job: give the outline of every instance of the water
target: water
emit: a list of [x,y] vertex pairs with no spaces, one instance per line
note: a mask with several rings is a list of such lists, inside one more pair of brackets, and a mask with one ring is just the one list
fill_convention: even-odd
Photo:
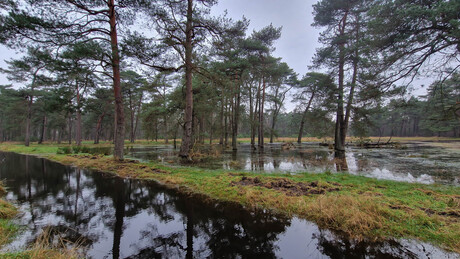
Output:
[[16,240],[5,249],[12,250],[31,244],[44,227],[49,227],[69,240],[83,239],[87,258],[346,258],[458,258],[457,254],[447,253],[428,244],[408,240],[392,241],[381,243],[353,243],[327,230],[320,229],[313,223],[297,218],[289,218],[263,210],[249,210],[235,204],[225,203],[217,203],[203,197],[186,195],[176,190],[165,188],[151,181],[124,179],[97,172],[93,172],[59,164],[39,158],[9,153],[0,153],[0,178],[3,179],[8,189],[7,199],[16,202],[22,214],[17,223],[27,226]]
[[[405,145],[404,149],[386,148],[365,149],[352,147],[347,148],[345,161],[335,159],[333,151],[316,143],[304,143],[288,150],[283,150],[280,144],[268,144],[262,153],[252,150],[250,144],[240,144],[237,152],[227,151],[222,152],[218,157],[206,159],[202,162],[196,162],[192,166],[211,169],[241,170],[259,172],[321,172],[328,171],[335,172],[339,168],[343,168],[353,174],[383,179],[411,182],[448,184],[453,185],[460,185],[460,148],[451,149],[440,146],[432,146],[425,143],[414,143]],[[177,157],[177,151],[170,146],[164,145],[162,146],[135,146],[128,149],[128,156],[143,160],[157,161],[165,164],[178,165],[191,165],[182,163]]]

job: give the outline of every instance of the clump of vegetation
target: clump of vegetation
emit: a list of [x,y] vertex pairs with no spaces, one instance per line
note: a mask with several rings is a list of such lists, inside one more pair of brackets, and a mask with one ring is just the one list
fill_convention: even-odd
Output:
[[[98,154],[108,155],[110,152],[105,150],[109,150],[106,148],[93,148],[86,146],[66,146],[62,147],[59,147],[57,150],[56,154],[77,154],[81,153]],[[101,150],[104,150],[104,152],[101,152]]]
[[72,151],[71,147],[66,146],[64,147],[59,147],[56,153],[59,154],[71,154],[72,152]]
[[[0,247],[8,243],[11,239],[19,231],[19,227],[11,222],[11,219],[15,217],[18,212],[16,207],[10,203],[0,198]],[[0,197],[4,196],[7,193],[2,183],[0,181]]]
[[50,228],[45,228],[30,248],[24,251],[11,252],[0,254],[1,258],[12,259],[73,259],[82,258],[82,257],[79,251],[81,247],[78,243],[70,244],[65,240],[58,235],[52,235]]
[[195,145],[191,151],[190,150],[189,157],[191,162],[202,162],[207,161],[221,157],[221,149],[222,148],[211,145]]
[[91,149],[90,147],[87,153],[94,155],[105,155],[105,156],[113,154],[112,153],[112,149],[107,147],[92,147]]
[[90,153],[91,151],[91,149],[89,147],[85,146],[72,146],[72,150],[74,154],[83,153]]
[[368,239],[370,237],[375,240],[382,237],[379,231],[385,227],[387,222],[386,217],[389,217],[388,209],[381,206],[375,200],[370,197],[363,197],[358,199],[352,196],[340,194],[336,194],[332,195],[325,195],[318,197],[317,201],[309,204],[308,208],[312,218],[316,219],[315,222],[321,227],[325,227],[339,231],[358,240]]

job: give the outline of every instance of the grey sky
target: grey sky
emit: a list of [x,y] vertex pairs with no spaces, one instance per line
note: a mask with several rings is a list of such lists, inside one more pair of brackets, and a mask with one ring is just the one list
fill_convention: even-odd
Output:
[[218,5],[213,7],[212,12],[215,15],[221,15],[226,9],[228,12],[228,16],[234,19],[240,19],[244,16],[250,20],[249,34],[254,30],[258,30],[272,23],[276,27],[282,26],[282,37],[275,43],[276,50],[273,56],[280,57],[301,76],[305,74],[316,49],[320,45],[317,43],[318,35],[320,30],[310,27],[313,21],[312,12],[312,5],[318,1],[314,0],[219,0]]

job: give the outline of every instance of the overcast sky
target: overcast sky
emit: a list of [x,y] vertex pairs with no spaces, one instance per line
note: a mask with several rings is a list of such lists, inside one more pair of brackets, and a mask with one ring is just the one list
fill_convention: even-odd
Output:
[[312,5],[318,1],[314,0],[219,0],[218,5],[213,7],[212,11],[214,15],[221,15],[226,9],[228,12],[228,16],[236,20],[240,19],[244,16],[250,20],[249,35],[254,30],[259,30],[271,24],[276,27],[282,27],[282,33],[281,37],[275,44],[276,49],[274,56],[279,57],[298,73],[300,77],[305,74],[316,49],[319,45],[317,41],[320,30],[310,27],[313,21],[312,12]]

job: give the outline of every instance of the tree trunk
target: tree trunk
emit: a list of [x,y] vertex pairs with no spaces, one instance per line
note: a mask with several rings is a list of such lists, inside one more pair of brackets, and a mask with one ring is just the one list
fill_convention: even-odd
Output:
[[[345,145],[346,127],[344,119],[344,97],[343,99],[344,91],[344,76],[345,54],[345,44],[343,41],[339,46],[339,63],[338,65],[339,69],[338,82],[339,80],[337,111],[336,117],[335,140],[335,149],[337,157],[344,157],[345,148],[344,150]],[[343,37],[345,31],[346,21],[348,13],[346,12],[344,17],[342,20],[342,24],[340,28],[340,35]]]
[[237,151],[237,140],[238,130],[240,107],[241,96],[240,91],[240,86],[237,82],[236,97],[234,111],[233,127],[232,138],[232,142],[233,150]]
[[102,131],[102,124],[103,118],[104,118],[106,113],[104,112],[103,114],[99,116],[97,123],[95,135],[94,144],[99,144],[100,135]]
[[255,99],[254,109],[253,118],[251,118],[254,125],[253,126],[252,133],[251,131],[252,137],[251,135],[252,140],[251,141],[253,150],[254,149],[256,149],[255,144],[255,137],[257,133],[258,135],[258,121],[259,109],[258,111],[260,99],[260,94],[261,80],[259,80],[259,82],[255,96],[256,100]]
[[134,143],[134,136],[135,132],[134,127],[135,113],[135,109],[133,106],[132,95],[130,89],[129,92],[129,100],[130,118],[130,135],[129,139],[131,143]]
[[[346,135],[348,130],[349,121],[351,113],[351,110],[353,102],[355,89],[357,80],[358,68],[358,48],[355,48],[354,55],[355,55],[352,64],[353,62],[353,71],[352,80],[349,93],[346,109],[346,112],[344,122],[344,128],[341,136],[343,144],[345,144]],[[359,31],[360,30],[359,23],[359,16],[358,14],[356,22],[355,37],[356,45],[359,40],[360,40]]]
[[[137,110],[137,114],[135,120],[133,134],[133,144],[135,141],[137,136],[137,132],[139,123],[139,119],[141,111],[142,98],[141,96],[138,106]],[[141,95],[142,96],[142,93]]]
[[210,123],[210,135],[209,144],[212,145],[213,137],[213,118],[214,114],[213,114],[210,119],[211,120]]
[[[270,143],[273,143],[274,139],[274,133],[276,122],[277,115],[278,111],[278,105],[275,99],[274,106],[274,111],[272,113],[272,121],[270,131]],[[275,93],[275,97],[276,99],[279,93],[279,87],[277,87]],[[281,108],[281,105],[280,106]]]
[[250,127],[251,137],[250,135],[251,141],[251,147],[254,148],[255,144],[255,120],[253,119],[254,115],[254,109],[253,105],[254,105],[253,95],[251,89],[251,87],[249,87],[249,113],[250,123]]
[[274,139],[274,133],[276,122],[276,117],[277,116],[273,115],[272,120],[270,132],[270,143],[273,143]]
[[193,4],[193,0],[188,0],[187,11],[186,32],[185,49],[185,67],[186,73],[186,102],[184,124],[184,131],[179,156],[185,158],[189,158],[189,153],[192,146],[191,139],[192,141],[192,125],[193,103],[192,78],[192,39],[193,33],[192,20]]
[[262,96],[261,100],[259,104],[259,148],[262,149],[264,148],[264,107],[266,86],[265,77],[263,77],[262,80]]
[[68,125],[68,143],[69,145],[72,144],[72,118],[70,113],[69,112]]
[[42,144],[45,140],[46,128],[47,119],[46,115],[44,115],[42,120],[42,124],[40,138],[38,144]]
[[28,98],[27,109],[26,127],[25,142],[25,146],[29,146],[30,144],[30,137],[31,125],[32,109],[33,97],[31,94]]
[[[176,138],[177,140],[178,127],[175,127],[173,138],[173,145],[175,150],[177,147],[177,143]],[[179,126],[178,124],[177,126]]]
[[306,108],[305,109],[303,113],[301,122],[300,127],[298,138],[297,142],[300,144],[302,140],[304,125],[306,119],[306,115],[311,105],[313,98],[314,100],[315,92],[313,91]]
[[228,110],[229,108],[227,104],[229,99],[225,98],[225,105],[224,122],[224,147],[226,148],[228,145]]
[[61,144],[62,138],[62,132],[64,132],[64,127],[66,126],[62,126],[58,132],[57,140],[57,144]]
[[200,133],[199,136],[200,144],[204,144],[205,136],[205,120],[203,114],[199,120],[199,125],[200,131],[199,129]]
[[169,138],[168,133],[169,135],[168,128],[167,118],[165,115],[164,117],[164,132],[165,144],[169,144]]
[[76,79],[76,99],[77,103],[76,116],[75,137],[76,145],[79,146],[81,145],[82,139],[81,119],[80,97],[80,94],[78,82]]
[[116,23],[116,14],[115,9],[114,0],[109,0],[108,2],[110,25],[110,34],[112,50],[112,59],[113,81],[113,86],[115,102],[115,117],[116,125],[115,123],[114,150],[113,155],[115,160],[123,160],[124,156],[124,134],[125,136],[124,113],[122,95],[121,89],[120,68],[120,59],[119,55],[117,34]]
[[30,130],[31,126],[32,108],[34,94],[34,90],[38,73],[41,68],[42,70],[42,67],[38,67],[34,72],[31,87],[31,92],[29,96],[28,97],[27,111],[26,126],[25,142],[25,146],[29,146],[30,144]]
[[220,128],[221,128],[219,144],[222,145],[224,144],[224,104],[224,90],[222,86],[221,100],[221,104],[220,119]]

